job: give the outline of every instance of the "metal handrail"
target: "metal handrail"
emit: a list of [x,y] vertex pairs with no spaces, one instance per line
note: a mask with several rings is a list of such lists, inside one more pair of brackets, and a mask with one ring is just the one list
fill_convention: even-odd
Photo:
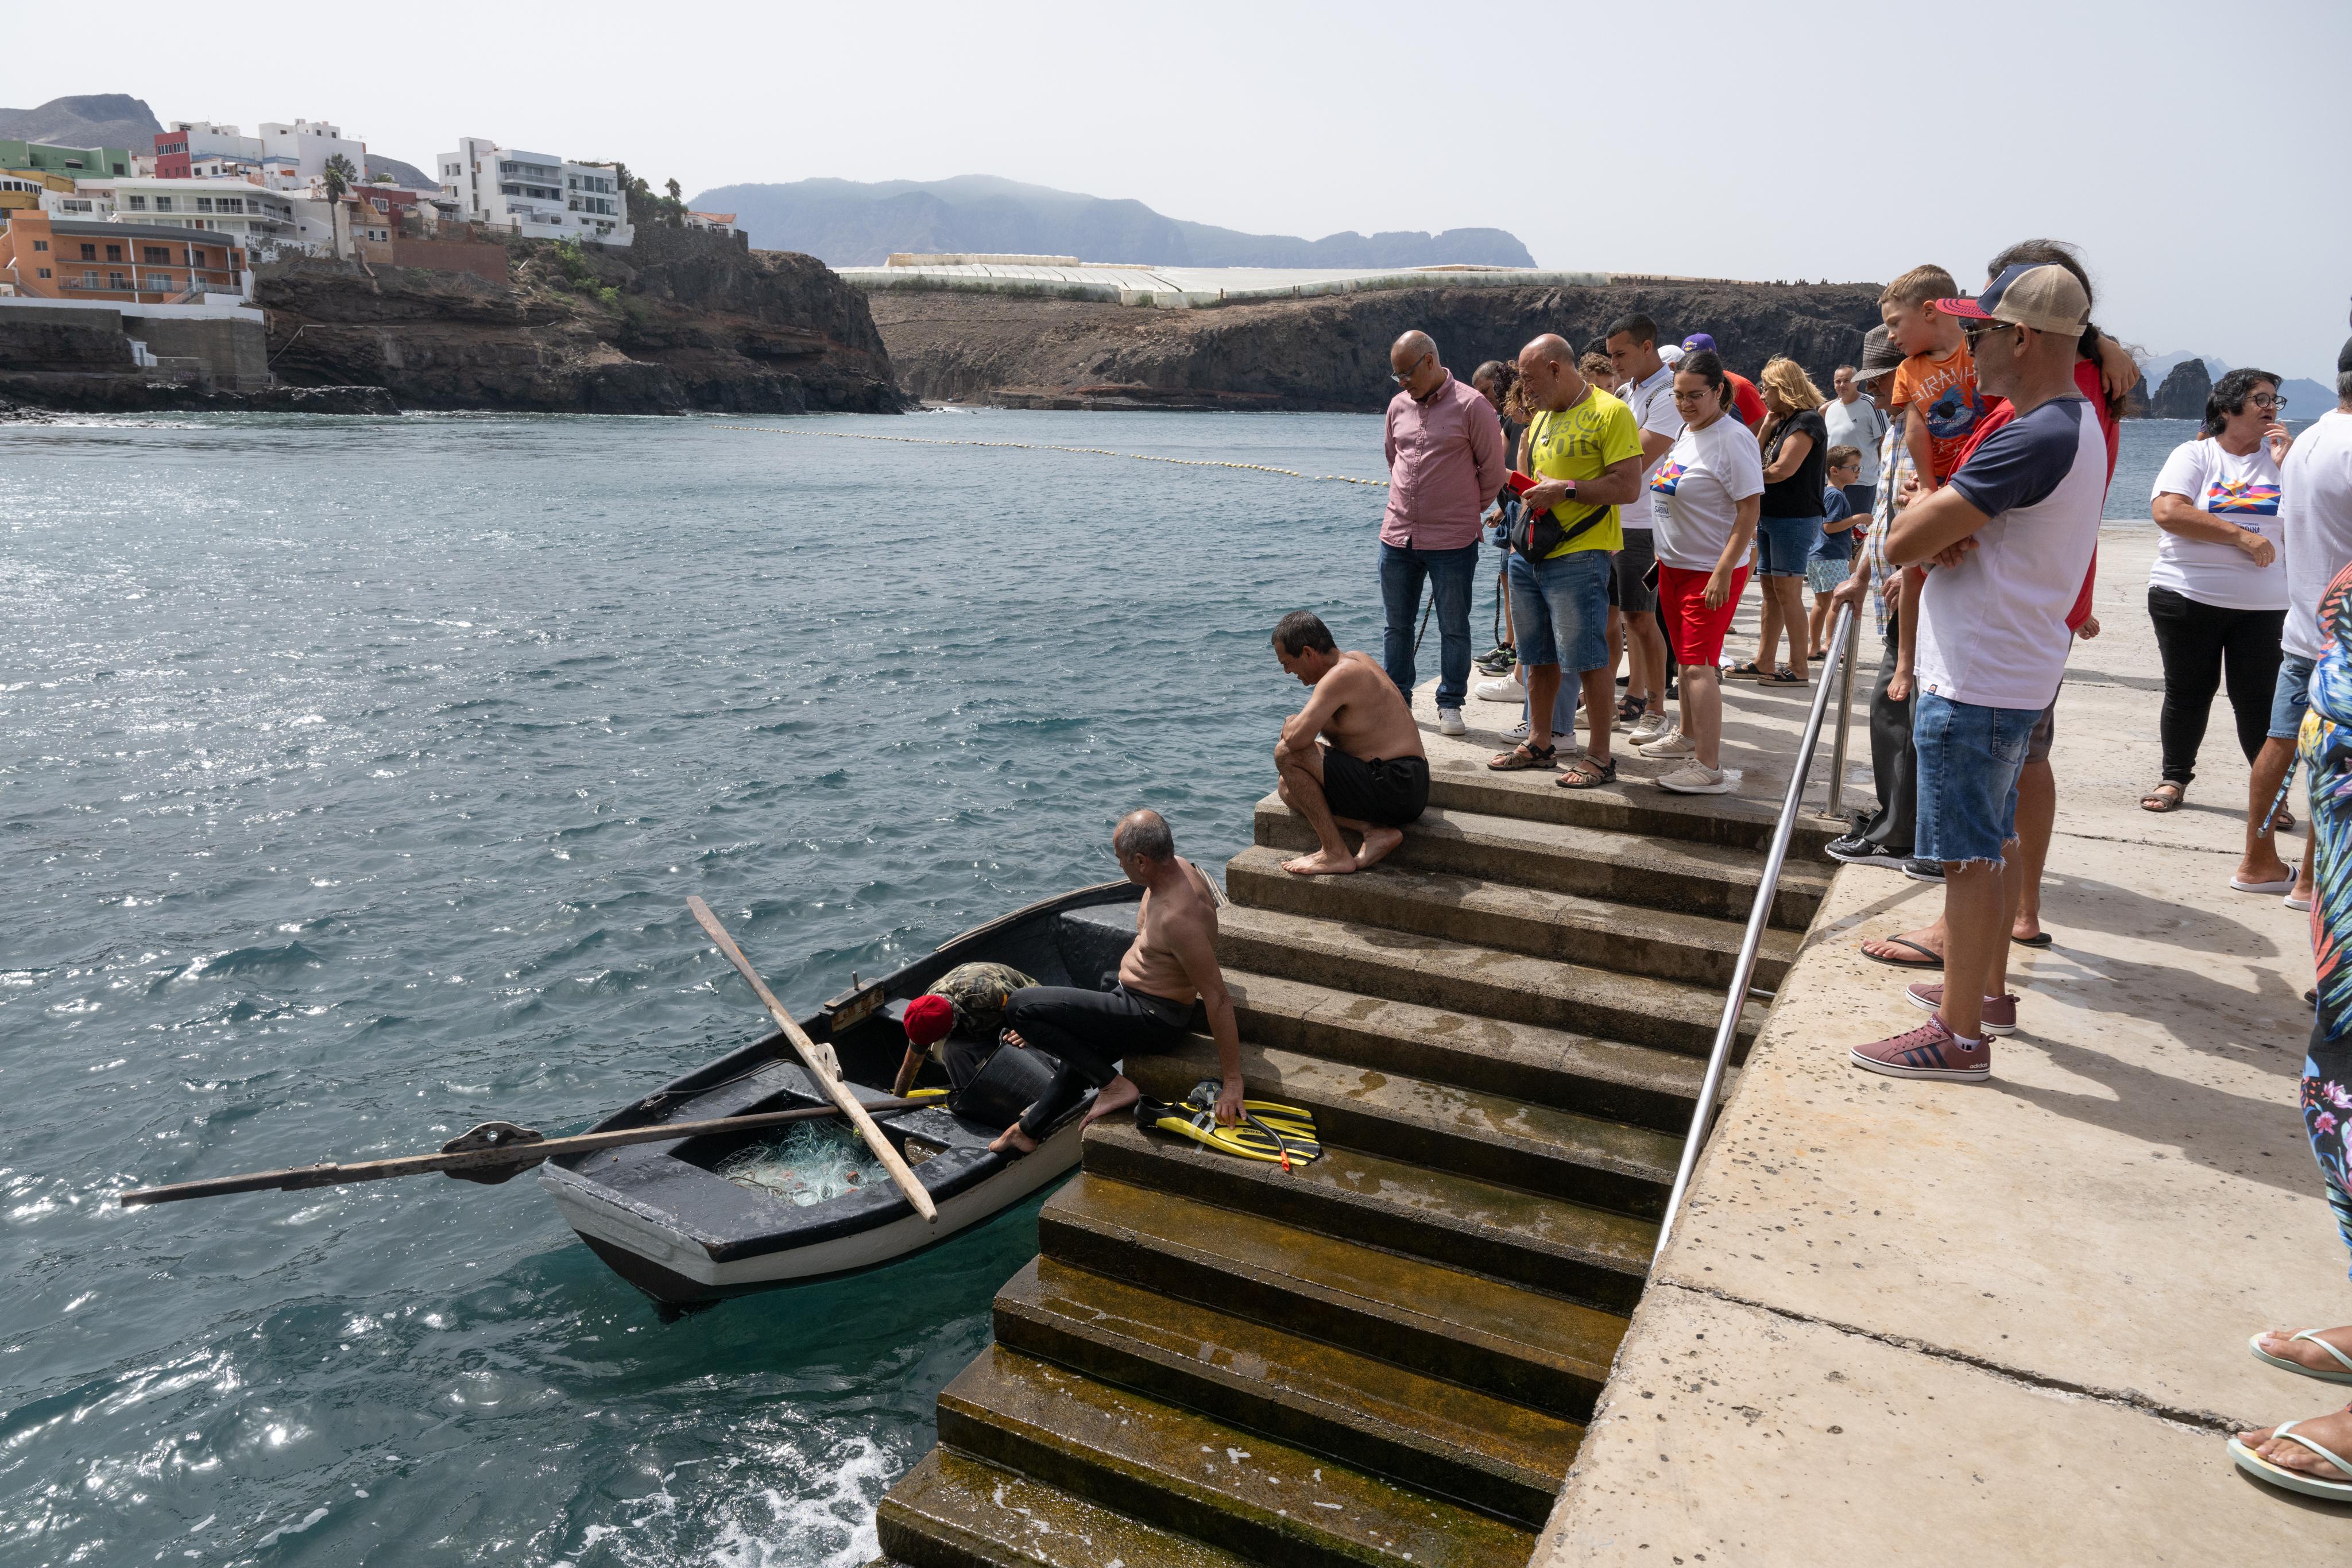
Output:
[[1726,998],[1725,1005],[1659,1230],[1652,1262],[1664,1253],[1705,1140],[1748,992],[1762,937],[1768,925],[1832,691],[1831,673],[1835,671],[1839,712],[1829,804],[1834,813],[1841,799],[1851,695],[1852,647],[1855,633],[1857,608],[1849,603],[1839,610],[1824,665],[1778,819]]

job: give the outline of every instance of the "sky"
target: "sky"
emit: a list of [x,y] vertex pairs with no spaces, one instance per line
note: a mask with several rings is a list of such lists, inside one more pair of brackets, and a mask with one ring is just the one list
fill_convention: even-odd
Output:
[[2352,4],[2293,0],[2255,9],[2147,0],[1933,6],[1652,0],[1522,5],[1194,4],[1167,7],[1062,4],[698,5],[680,14],[580,0],[561,10],[415,1],[353,31],[362,64],[321,69],[331,27],[281,54],[234,27],[119,29],[93,50],[85,17],[55,6],[17,16],[0,58],[0,104],[25,109],[62,94],[120,91],[145,99],[162,120],[332,120],[377,152],[422,166],[467,134],[679,181],[687,193],[741,182],[992,175],[1146,204],[1171,216],[1269,234],[1496,226],[1517,233],[1543,267],[1768,279],[1880,280],[1932,259],[1973,290],[1987,257],[2019,237],[2077,242],[2097,284],[2100,324],[2150,352],[2193,351],[2331,383],[2352,300],[2352,208],[2340,123],[2352,51]]

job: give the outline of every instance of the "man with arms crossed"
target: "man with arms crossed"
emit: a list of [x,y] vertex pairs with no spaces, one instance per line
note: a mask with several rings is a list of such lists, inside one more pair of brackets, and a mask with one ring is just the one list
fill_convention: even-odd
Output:
[[1922,1028],[1853,1050],[1855,1066],[1896,1077],[1980,1082],[1990,1075],[1989,1032],[2014,1030],[2016,999],[2007,992],[2009,940],[2022,883],[2023,857],[2008,853],[2016,841],[2018,784],[2033,731],[2055,694],[2073,639],[2065,623],[2093,556],[2106,484],[2106,443],[2095,412],[2074,382],[2076,347],[2090,310],[2083,287],[2063,267],[2019,265],[2004,270],[1978,299],[1936,299],[1935,308],[1959,320],[1971,346],[1983,392],[2009,398],[2016,417],[1984,441],[1944,485],[1895,517],[1885,553],[1897,567],[1933,561],[1921,598],[1914,722],[1916,759],[1916,853],[1946,868],[1947,985],[1912,984],[1906,999],[1935,1014]]
[[1085,1120],[1089,1123],[1133,1105],[1140,1091],[1116,1068],[1127,1053],[1170,1051],[1186,1035],[1195,998],[1202,1001],[1218,1053],[1222,1087],[1214,1113],[1220,1125],[1238,1121],[1244,1098],[1236,1017],[1213,950],[1217,926],[1215,894],[1201,871],[1175,854],[1170,828],[1156,811],[1138,809],[1121,819],[1113,832],[1112,848],[1123,873],[1146,889],[1137,912],[1138,935],[1119,963],[1117,986],[1108,993],[1041,985],[1014,991],[1005,1006],[1005,1045],[1040,1048],[1062,1063],[1044,1095],[990,1145],[992,1151],[1018,1156],[1034,1151],[1053,1124],[1092,1085],[1100,1090]]
[[[1320,847],[1317,852],[1284,862],[1285,870],[1298,874],[1347,873],[1373,865],[1402,841],[1402,827],[1419,818],[1427,804],[1430,775],[1418,727],[1398,690],[1368,654],[1340,651],[1320,618],[1303,610],[1285,616],[1272,636],[1278,662],[1314,694],[1301,712],[1285,721],[1276,750],[1279,797],[1314,828]],[[1361,833],[1361,849],[1353,855],[1346,849],[1342,828]]]

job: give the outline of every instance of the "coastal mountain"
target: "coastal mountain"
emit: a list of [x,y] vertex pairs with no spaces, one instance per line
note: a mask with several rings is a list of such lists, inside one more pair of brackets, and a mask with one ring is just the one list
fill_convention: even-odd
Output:
[[430,190],[438,189],[438,182],[414,165],[371,152],[365,155],[364,179],[373,180],[381,174],[389,174],[403,187]]
[[1516,236],[1496,228],[1334,235],[1317,239],[1251,234],[1167,217],[1138,201],[1105,199],[978,174],[943,180],[862,183],[828,179],[722,186],[695,194],[688,205],[705,211],[732,211],[756,249],[802,251],[834,266],[882,265],[892,252],[1066,255],[1095,262],[1135,262],[1160,266],[1389,267],[1454,263],[1532,267],[1533,258]]
[[153,136],[163,128],[145,100],[124,94],[95,94],[56,98],[32,110],[0,109],[0,139],[21,140],[86,148],[108,146],[142,151],[152,148]]
[[[2336,406],[2338,401],[2332,388],[2310,378],[2289,378],[2281,383],[2280,392],[2287,399],[2287,417],[2291,423],[2315,419]],[[2233,366],[2220,358],[2178,351],[2147,357],[2140,361],[2147,382],[2144,393],[2152,393],[2164,385],[2178,367],[2192,360],[2201,361],[2208,384],[2220,380]],[[2204,388],[2196,391],[2195,410],[2173,416],[2196,419],[2202,416]]]

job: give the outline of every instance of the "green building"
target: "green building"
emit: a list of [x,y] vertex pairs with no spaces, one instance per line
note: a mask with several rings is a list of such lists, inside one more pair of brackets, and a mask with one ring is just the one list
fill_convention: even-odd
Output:
[[17,140],[0,139],[0,166],[61,174],[77,179],[130,175],[132,172],[131,152],[127,149],[78,149]]

